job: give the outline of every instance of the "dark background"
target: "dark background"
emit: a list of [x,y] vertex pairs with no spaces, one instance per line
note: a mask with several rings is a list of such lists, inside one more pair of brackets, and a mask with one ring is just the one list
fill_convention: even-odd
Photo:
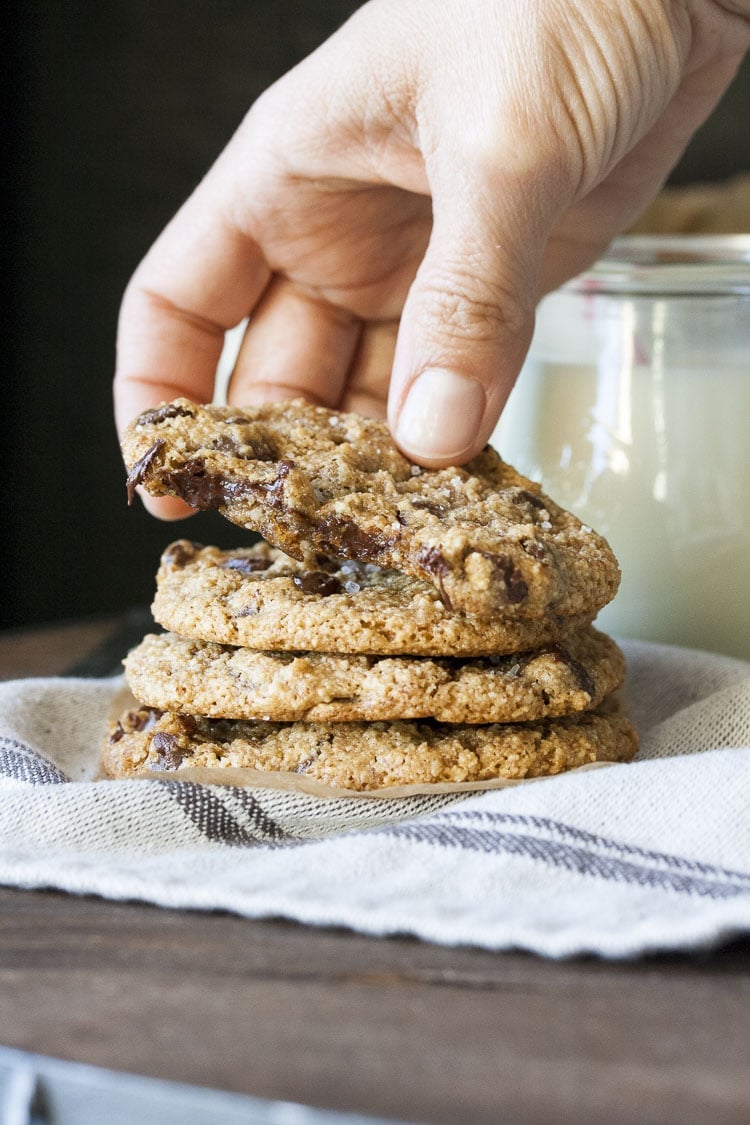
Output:
[[[110,0],[43,0],[11,9],[7,47],[11,135],[6,141],[5,271],[7,332],[3,377],[2,566],[5,595],[0,600],[0,627],[106,612],[150,602],[159,554],[169,541],[182,535],[224,546],[236,545],[246,535],[214,514],[202,514],[182,524],[165,524],[125,504],[124,479],[112,417],[111,390],[117,312],[122,291],[141,256],[223,147],[256,95],[333,31],[359,4],[352,0]],[[748,61],[709,124],[698,134],[672,176],[674,184],[723,179],[750,166],[750,65]]]

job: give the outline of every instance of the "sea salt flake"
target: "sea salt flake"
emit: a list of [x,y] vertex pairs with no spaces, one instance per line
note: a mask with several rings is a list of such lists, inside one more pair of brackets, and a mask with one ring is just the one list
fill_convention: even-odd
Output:
[[543,520],[539,525],[541,529],[546,530],[551,530],[553,525],[549,520]]
[[348,593],[355,593],[361,591],[361,586],[358,582],[350,580],[344,583],[344,590]]

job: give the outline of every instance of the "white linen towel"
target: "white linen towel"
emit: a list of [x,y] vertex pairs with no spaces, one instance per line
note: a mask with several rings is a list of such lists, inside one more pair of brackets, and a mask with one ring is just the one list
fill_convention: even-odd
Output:
[[174,908],[223,909],[250,917],[283,917],[309,924],[345,926],[370,935],[405,933],[430,941],[498,949],[516,947],[553,957],[592,953],[609,958],[710,946],[750,929],[750,663],[722,656],[626,640],[628,705],[642,740],[637,760],[480,793],[387,798],[324,798],[272,789],[244,789],[177,781],[94,781],[107,711],[122,679],[35,679],[0,683],[0,883],[17,887],[49,887],[121,900],[134,899]]

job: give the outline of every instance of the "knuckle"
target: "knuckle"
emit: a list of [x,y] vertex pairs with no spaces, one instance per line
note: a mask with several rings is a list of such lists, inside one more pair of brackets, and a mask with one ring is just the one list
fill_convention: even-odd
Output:
[[532,313],[526,306],[520,293],[511,287],[489,282],[485,279],[464,273],[442,278],[426,279],[421,292],[421,304],[426,318],[439,325],[442,331],[447,332],[460,340],[476,342],[490,342],[504,335],[518,335],[526,330]]

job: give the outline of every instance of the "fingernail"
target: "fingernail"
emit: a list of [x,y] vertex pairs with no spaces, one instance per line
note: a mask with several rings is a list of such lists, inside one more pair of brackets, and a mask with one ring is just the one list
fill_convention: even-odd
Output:
[[474,444],[485,410],[485,395],[482,386],[477,382],[445,369],[427,369],[420,374],[410,388],[396,426],[395,439],[406,454],[418,457],[448,459],[461,457]]

